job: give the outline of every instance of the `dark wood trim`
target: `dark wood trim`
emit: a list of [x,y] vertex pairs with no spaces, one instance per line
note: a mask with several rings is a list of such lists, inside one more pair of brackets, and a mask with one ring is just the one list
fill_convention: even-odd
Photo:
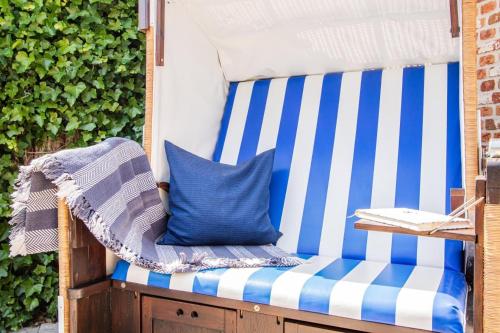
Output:
[[170,185],[168,182],[159,182],[158,184],[157,182],[157,187],[163,190],[168,193],[169,193]]
[[120,289],[138,293],[142,296],[152,296],[210,306],[235,310],[239,310],[253,312],[255,311],[260,313],[309,323],[313,323],[327,326],[373,333],[405,333],[428,332],[429,331],[385,324],[358,320],[335,316],[284,308],[268,305],[254,303],[204,295],[188,292],[159,288],[133,283],[117,281],[112,281],[112,289]]
[[459,19],[458,14],[458,7],[457,0],[451,0],[449,1],[450,9],[450,17],[451,27],[450,31],[453,38],[459,37],[460,35]]
[[463,188],[454,188],[450,189],[450,210],[452,211],[456,209],[465,202],[465,189]]
[[448,230],[444,230],[438,231],[432,234],[426,231],[424,232],[408,229],[367,220],[362,219],[354,223],[356,229],[375,231],[395,233],[413,235],[437,238],[441,238],[457,240],[476,242],[476,233],[474,228],[464,229]]
[[155,32],[156,30],[155,51],[155,60],[156,66],[164,66],[164,56],[165,34],[165,0],[157,0],[156,27]]
[[[485,204],[484,201],[475,207],[474,216],[475,227],[477,235],[477,242],[475,247],[474,270],[474,303],[473,307],[474,317],[474,333],[483,333],[483,314],[484,310],[483,306],[484,284],[484,208]],[[475,194],[476,198],[486,197],[486,176],[477,176],[476,181]]]
[[141,298],[138,292],[121,289],[111,288],[111,332],[128,333],[134,333],[141,332]]
[[148,0],[138,0],[138,30],[145,32],[149,27],[150,23],[150,1]]
[[106,280],[99,282],[78,288],[74,288],[68,289],[68,297],[70,300],[73,299],[79,299],[87,297],[108,291],[111,286],[111,281],[109,280]]

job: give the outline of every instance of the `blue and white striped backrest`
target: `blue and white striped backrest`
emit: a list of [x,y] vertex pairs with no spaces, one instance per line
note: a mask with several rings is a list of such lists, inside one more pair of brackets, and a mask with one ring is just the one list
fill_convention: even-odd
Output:
[[456,241],[355,230],[353,224],[356,218],[350,217],[356,209],[371,207],[409,207],[444,213],[450,210],[449,189],[462,185],[459,107],[459,70],[458,63],[415,67],[328,74],[231,83],[220,133],[213,160],[229,164],[240,163],[268,149],[276,147],[274,170],[271,187],[270,215],[273,225],[284,234],[277,245],[291,252],[449,268],[462,270],[462,242]]

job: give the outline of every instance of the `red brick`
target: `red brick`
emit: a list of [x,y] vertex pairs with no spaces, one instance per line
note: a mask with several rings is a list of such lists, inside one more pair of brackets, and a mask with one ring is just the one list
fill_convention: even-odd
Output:
[[491,29],[486,29],[481,31],[479,35],[481,40],[486,40],[495,37],[496,33],[496,29],[494,28],[489,28]]
[[492,94],[492,99],[493,103],[497,104],[500,103],[500,92],[496,92]]
[[481,83],[480,90],[484,92],[485,91],[490,91],[494,89],[495,87],[495,81],[493,80],[486,80]]
[[493,54],[489,54],[481,57],[480,56],[479,63],[481,67],[483,66],[490,65],[494,63],[495,63],[495,58]]
[[492,107],[482,107],[479,109],[482,117],[488,116],[492,116],[493,115],[493,111]]
[[485,14],[490,12],[494,10],[495,10],[496,6],[496,1],[490,1],[481,6],[481,14]]
[[484,133],[483,135],[482,133],[481,139],[482,137],[482,142],[485,143],[486,143],[490,140],[491,136],[491,134],[489,133]]
[[479,69],[477,72],[477,79],[480,80],[485,78],[486,76],[486,70],[482,69]]
[[500,12],[498,12],[496,13],[491,15],[488,19],[488,24],[492,25],[498,22],[500,22]]
[[494,138],[500,138],[500,132],[496,132],[498,133],[494,133]]
[[496,125],[494,120],[492,119],[486,119],[485,122],[485,126],[486,130],[496,130]]
[[496,115],[500,115],[500,105],[497,105],[496,108]]

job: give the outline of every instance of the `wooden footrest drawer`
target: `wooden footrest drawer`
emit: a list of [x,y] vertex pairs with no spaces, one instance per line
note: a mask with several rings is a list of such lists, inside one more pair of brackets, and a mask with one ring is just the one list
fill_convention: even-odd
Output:
[[175,301],[167,299],[145,296],[142,300],[142,332],[152,333],[175,332],[221,332],[227,333],[235,331],[236,317],[236,311],[184,302]]

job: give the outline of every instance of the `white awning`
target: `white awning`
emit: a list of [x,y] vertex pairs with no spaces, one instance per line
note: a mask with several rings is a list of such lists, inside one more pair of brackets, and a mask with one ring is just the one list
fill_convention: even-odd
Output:
[[227,80],[240,81],[262,77],[274,77],[387,67],[416,64],[449,62],[459,60],[459,39],[451,37],[450,30],[449,0],[239,0],[173,0],[170,4],[182,4],[217,50],[220,58],[221,66]]

